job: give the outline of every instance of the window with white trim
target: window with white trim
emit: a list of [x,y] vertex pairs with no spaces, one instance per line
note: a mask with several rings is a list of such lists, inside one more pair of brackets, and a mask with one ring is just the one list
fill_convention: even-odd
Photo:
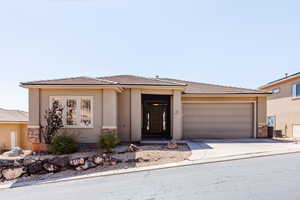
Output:
[[296,84],[294,84],[292,89],[293,91],[293,97],[300,97],[300,83]]
[[93,97],[89,96],[50,96],[50,107],[54,101],[58,101],[61,107],[62,105],[63,108],[63,123],[65,128],[93,128]]

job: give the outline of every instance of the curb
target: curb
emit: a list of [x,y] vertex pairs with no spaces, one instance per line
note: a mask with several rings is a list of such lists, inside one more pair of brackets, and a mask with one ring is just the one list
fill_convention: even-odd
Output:
[[110,176],[115,175],[128,174],[137,172],[152,171],[163,169],[166,169],[178,167],[184,167],[193,165],[208,164],[222,162],[239,160],[255,158],[272,156],[290,154],[296,153],[300,153],[300,150],[278,150],[276,151],[263,152],[255,153],[244,154],[233,156],[227,156],[223,157],[213,158],[202,160],[197,160],[191,161],[187,160],[175,163],[170,163],[159,165],[135,168],[123,169],[109,171],[103,172],[98,172],[90,174],[62,178],[62,177],[58,178],[48,179],[47,181],[43,180],[26,182],[20,183],[14,183],[10,184],[0,185],[0,189],[7,189],[21,187],[30,186],[34,186],[46,184],[65,182],[70,181],[81,180],[100,177]]

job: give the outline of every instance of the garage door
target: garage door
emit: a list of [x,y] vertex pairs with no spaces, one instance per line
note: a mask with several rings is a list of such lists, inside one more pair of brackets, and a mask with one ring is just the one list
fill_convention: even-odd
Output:
[[253,104],[251,103],[184,103],[183,106],[183,122],[184,136],[186,139],[205,138],[217,138],[222,139],[229,138],[249,138],[253,137],[253,117],[254,113]]

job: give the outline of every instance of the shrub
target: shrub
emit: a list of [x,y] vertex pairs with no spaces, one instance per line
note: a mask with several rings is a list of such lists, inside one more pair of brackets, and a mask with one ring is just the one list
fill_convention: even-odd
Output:
[[99,143],[100,147],[106,150],[106,152],[112,152],[112,149],[118,145],[119,141],[116,133],[114,132],[110,132],[112,133],[107,133],[99,136]]
[[56,154],[68,154],[73,153],[77,151],[79,146],[75,140],[72,136],[69,136],[64,134],[62,135],[55,135],[52,140],[51,144],[49,146],[49,152]]
[[46,126],[41,128],[42,132],[42,136],[46,144],[51,144],[54,136],[56,135],[59,129],[63,128],[63,122],[62,118],[63,108],[60,106],[58,101],[54,101],[52,104],[51,108],[46,110],[45,112],[45,116],[44,117],[46,121]]

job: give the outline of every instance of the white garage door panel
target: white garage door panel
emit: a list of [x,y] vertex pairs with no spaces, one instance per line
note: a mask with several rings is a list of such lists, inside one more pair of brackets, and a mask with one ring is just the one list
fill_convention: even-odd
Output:
[[300,138],[300,125],[293,125],[293,137],[295,137]]
[[183,104],[183,114],[184,137],[187,138],[249,138],[253,137],[253,104],[249,103],[197,103],[199,104],[191,103]]

